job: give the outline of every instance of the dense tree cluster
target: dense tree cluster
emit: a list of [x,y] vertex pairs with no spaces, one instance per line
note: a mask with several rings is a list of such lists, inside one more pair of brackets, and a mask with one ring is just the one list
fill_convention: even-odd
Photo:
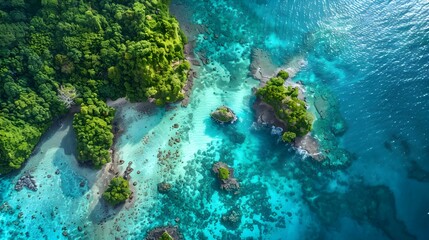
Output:
[[111,131],[114,114],[114,109],[106,105],[106,103],[100,100],[95,99],[88,101],[90,105],[82,104],[80,112],[75,115],[73,122],[73,126],[77,133],[78,151],[78,159],[82,162],[89,162],[97,168],[99,168],[110,161],[110,156],[109,149],[113,142],[113,134]]
[[[186,39],[180,30],[177,21],[169,15],[168,8],[169,0],[84,0],[80,1],[68,0],[0,0],[0,168],[0,173],[5,173],[18,168],[29,155],[43,133],[55,119],[62,115],[74,104],[81,105],[82,112],[77,114],[73,124],[77,132],[79,143],[79,159],[92,162],[97,167],[108,161],[107,152],[111,143],[111,125],[113,110],[106,107],[103,101],[107,98],[126,97],[132,101],[151,100],[160,105],[180,100],[183,96],[182,91],[190,65],[184,60],[183,45]],[[92,125],[91,131],[83,125]]]
[[272,106],[274,109],[276,116],[286,124],[287,130],[282,137],[283,141],[289,142],[293,141],[296,137],[304,135],[311,131],[313,119],[312,114],[307,111],[305,102],[298,98],[298,88],[294,88],[290,86],[286,87],[284,85],[285,79],[289,76],[283,72],[280,72],[277,76],[270,79],[264,87],[258,89],[257,94],[262,100]]
[[131,192],[129,188],[129,184],[127,180],[126,180],[122,177],[116,177],[111,180],[107,190],[103,193],[103,197],[108,203],[112,205],[116,205],[125,202],[130,196]]
[[225,180],[229,178],[230,177],[230,173],[228,168],[224,167],[220,167],[219,170],[219,175],[218,175],[221,180]]

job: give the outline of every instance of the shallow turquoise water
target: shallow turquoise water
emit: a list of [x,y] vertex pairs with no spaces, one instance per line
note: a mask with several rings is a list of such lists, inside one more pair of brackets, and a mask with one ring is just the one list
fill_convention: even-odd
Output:
[[[429,177],[411,177],[412,160],[424,171],[429,171],[429,78],[429,4],[421,1],[295,1],[273,0],[239,1],[209,1],[177,0],[172,7],[179,20],[191,22],[187,32],[198,32],[195,51],[209,59],[209,64],[199,68],[190,104],[187,108],[178,108],[168,111],[159,109],[144,115],[131,104],[117,113],[123,116],[126,131],[118,141],[119,158],[133,162],[132,182],[137,182],[134,205],[117,213],[99,204],[102,182],[101,173],[79,167],[71,151],[74,145],[69,121],[53,129],[22,171],[2,179],[0,201],[9,203],[0,214],[0,236],[4,239],[17,238],[44,239],[66,238],[61,234],[66,231],[71,239],[141,239],[152,227],[177,223],[187,239],[364,239],[404,239],[401,231],[392,231],[380,216],[366,219],[358,214],[364,207],[376,203],[404,223],[405,231],[419,239],[426,239],[429,234]],[[306,83],[309,97],[325,92],[332,102],[338,102],[336,111],[349,127],[344,135],[335,137],[334,147],[347,149],[354,157],[351,166],[345,170],[335,171],[314,167],[310,160],[271,136],[269,128],[255,129],[252,107],[253,97],[250,88],[258,86],[258,82],[249,76],[252,52],[257,47],[271,55],[274,65],[288,67],[298,73],[293,79]],[[242,188],[238,195],[222,193],[210,171],[213,163],[222,160],[234,168]],[[237,113],[239,120],[232,126],[219,126],[210,120],[209,112],[225,103]],[[31,171],[40,185],[38,192],[15,192],[12,186],[24,171]],[[395,202],[379,202],[375,195],[361,206],[359,201],[372,186],[386,186],[393,195]],[[243,214],[238,228],[229,228],[221,222],[221,216],[231,209],[237,209]],[[169,181],[174,187],[168,195],[157,193],[156,183]],[[316,123],[315,136],[323,140],[326,136],[326,125]],[[330,193],[344,197],[345,206],[326,200]],[[159,162],[157,155],[165,156],[170,151],[179,155]],[[179,136],[180,143],[169,145],[169,138]],[[176,123],[180,125],[178,129],[171,127]],[[60,175],[53,174],[59,168]]]

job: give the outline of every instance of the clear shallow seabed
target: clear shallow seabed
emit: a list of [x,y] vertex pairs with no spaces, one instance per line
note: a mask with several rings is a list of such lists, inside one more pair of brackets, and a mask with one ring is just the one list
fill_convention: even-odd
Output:
[[[429,3],[422,1],[287,1],[281,0],[213,1],[173,0],[172,11],[192,40],[195,35],[195,53],[209,60],[209,64],[199,67],[189,107],[166,111],[158,108],[146,115],[132,103],[118,110],[125,131],[118,141],[117,148],[120,159],[133,162],[132,182],[136,182],[134,203],[119,211],[109,210],[99,202],[104,179],[100,179],[101,172],[79,167],[73,154],[75,145],[69,119],[51,128],[23,170],[0,180],[0,203],[4,203],[0,211],[0,235],[2,239],[20,238],[41,239],[69,238],[74,239],[142,239],[148,230],[165,224],[178,224],[186,239],[394,239],[428,239],[429,233]],[[344,148],[353,156],[351,165],[346,170],[330,171],[308,163],[312,161],[272,136],[269,128],[255,128],[252,108],[253,98],[251,89],[259,84],[248,72],[256,47],[271,56],[275,68],[283,66],[298,73],[293,79],[305,83],[310,101],[321,95],[328,99],[336,115],[333,119],[348,126],[346,132],[333,140],[327,129],[338,122],[316,121],[314,135],[332,148]],[[215,161],[224,161],[235,169],[235,175],[242,186],[238,195],[221,192],[210,168]],[[233,126],[218,126],[209,117],[209,112],[225,103],[235,111],[239,119]],[[14,184],[24,171],[30,171],[40,186],[38,192],[13,191]],[[222,215],[233,208],[243,215],[239,227],[233,228],[221,222]],[[173,189],[166,195],[158,194],[156,184],[163,181],[171,182]],[[169,151],[178,156],[162,160]],[[181,142],[172,144],[178,136]],[[312,104],[310,110],[317,114]],[[180,128],[172,128],[176,122]],[[377,209],[375,217],[371,209]]]

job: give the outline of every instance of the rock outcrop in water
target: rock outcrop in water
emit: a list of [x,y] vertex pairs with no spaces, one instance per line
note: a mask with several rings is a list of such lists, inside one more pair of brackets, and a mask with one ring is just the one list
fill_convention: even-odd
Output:
[[225,106],[220,106],[222,107],[219,107],[209,115],[216,121],[220,123],[234,123],[237,119],[237,118],[234,112],[229,108]]
[[[257,124],[262,126],[271,127],[271,133],[277,135],[282,135],[278,133],[278,129],[285,129],[286,125],[275,116],[274,109],[269,105],[265,103],[262,100],[258,99],[254,102],[253,107],[254,111],[257,118]],[[293,146],[306,152],[307,155],[318,161],[321,161],[325,159],[325,155],[322,152],[320,148],[319,141],[309,134],[302,137],[297,137],[293,143],[292,142]],[[275,132],[272,131],[274,126]]]
[[287,72],[283,70],[281,70],[276,77],[272,77],[266,84],[266,85],[260,88],[256,92],[256,96],[268,105],[272,107],[276,118],[286,126],[284,135],[282,139],[288,142],[292,142],[295,137],[303,136],[311,131],[314,117],[307,109],[307,105],[306,102],[299,98],[300,89],[290,84],[286,85],[285,83],[289,76]]
[[295,147],[306,152],[306,154],[307,154],[315,160],[319,161],[319,162],[324,160],[327,158],[326,157],[321,150],[320,147],[319,141],[309,134],[305,135],[306,136],[296,138],[293,144],[294,146]]
[[226,164],[222,162],[218,162],[213,165],[212,170],[216,175],[218,178],[220,182],[220,188],[229,192],[232,191],[237,191],[240,187],[238,181],[234,177],[234,169],[231,168]]
[[36,182],[34,178],[31,174],[27,173],[24,174],[24,175],[20,177],[15,186],[15,190],[17,191],[21,191],[24,187],[33,191],[37,191],[37,187]]
[[[291,96],[285,96],[285,98],[296,98],[295,102],[290,103],[293,105],[296,103],[301,104],[305,103],[304,89],[302,85],[288,81],[289,74],[285,71],[281,70],[275,78],[270,78],[277,83],[271,83],[272,87],[268,87],[266,91],[268,92],[265,97],[271,100],[271,104],[265,101],[259,96],[253,104],[253,108],[257,117],[257,123],[263,126],[269,126],[273,127],[271,132],[273,135],[273,128],[275,134],[281,136],[284,141],[291,142],[293,146],[303,151],[317,161],[321,161],[325,159],[325,155],[321,152],[318,140],[317,140],[309,134],[303,134],[302,128],[293,129],[287,121],[290,118],[285,115],[284,120],[279,118],[277,114],[284,114],[288,112],[291,116],[295,113],[289,113],[292,109],[288,106],[283,106],[275,108],[273,105],[275,101],[270,94],[274,94],[274,90],[282,90],[282,88],[287,89],[295,89]],[[306,126],[309,130],[310,119],[303,115],[306,110],[298,108],[297,111],[302,112],[302,125]],[[283,79],[283,83],[279,80]],[[281,129],[282,132],[277,131]]]
[[[298,133],[296,138],[291,142],[292,146],[296,148],[320,163],[324,167],[331,169],[343,169],[350,165],[351,161],[354,157],[351,153],[339,147],[337,137],[341,135],[346,131],[347,127],[344,120],[339,112],[339,107],[337,102],[326,89],[305,89],[301,82],[296,83],[286,80],[283,86],[287,87],[298,88],[298,93],[297,98],[302,101],[314,107],[316,111],[314,113],[317,119],[314,123],[314,127],[318,129],[317,139],[309,133],[301,136]],[[281,128],[290,133],[287,122],[279,118],[276,109],[268,103],[264,102],[261,98],[257,98],[254,103],[253,107],[257,120],[256,125],[263,126]],[[261,80],[261,87],[267,83]],[[308,91],[313,94],[306,96],[305,94]]]
[[125,180],[129,180],[130,179],[130,175],[134,170],[131,166],[132,164],[131,160],[128,164],[128,165],[125,171],[124,172],[123,177]]
[[169,226],[165,226],[167,227],[158,227],[150,231],[146,237],[145,240],[180,240],[184,239],[183,235],[180,232],[177,227]]

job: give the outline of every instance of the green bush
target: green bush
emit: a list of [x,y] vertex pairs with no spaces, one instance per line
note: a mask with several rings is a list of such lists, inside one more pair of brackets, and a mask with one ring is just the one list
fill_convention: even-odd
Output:
[[282,70],[278,72],[277,77],[281,78],[285,80],[289,77],[289,73],[283,70]]
[[166,230],[161,236],[159,239],[160,240],[174,240],[169,234]]
[[125,202],[129,197],[131,193],[130,189],[129,188],[129,182],[122,177],[114,177],[110,182],[108,189],[103,193],[103,197],[108,203],[112,205],[116,205]]
[[230,173],[228,168],[222,167],[220,167],[218,171],[219,171],[219,177],[221,180],[225,180],[229,178]]
[[284,132],[282,136],[282,140],[285,142],[291,143],[296,137],[296,134],[292,132]]

